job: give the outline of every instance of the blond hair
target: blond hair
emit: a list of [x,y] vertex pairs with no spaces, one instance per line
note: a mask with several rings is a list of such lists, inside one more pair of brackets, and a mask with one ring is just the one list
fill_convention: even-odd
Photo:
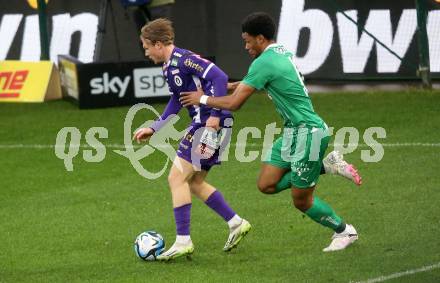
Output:
[[169,19],[160,18],[150,22],[142,27],[140,36],[142,39],[151,41],[152,45],[158,42],[164,43],[162,44],[167,45],[173,44],[174,40],[174,30],[172,26],[172,23]]

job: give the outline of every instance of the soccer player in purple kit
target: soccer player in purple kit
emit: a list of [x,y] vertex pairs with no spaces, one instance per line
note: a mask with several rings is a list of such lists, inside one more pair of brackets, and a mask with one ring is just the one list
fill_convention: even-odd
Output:
[[[187,109],[192,121],[184,137],[181,141],[174,161],[168,177],[169,185],[171,190],[177,234],[175,243],[166,251],[157,258],[161,260],[169,260],[193,253],[194,247],[190,237],[190,225],[191,193],[195,194],[226,221],[230,230],[229,236],[223,250],[229,251],[238,245],[243,238],[251,229],[251,225],[232,210],[219,191],[205,181],[206,176],[213,165],[220,164],[219,158],[219,147],[210,147],[204,144],[197,133],[205,127],[217,130],[231,126],[232,116],[230,112],[205,106],[188,106]],[[179,48],[174,45],[174,32],[171,21],[164,19],[157,19],[144,26],[141,31],[141,38],[146,56],[156,63],[163,63],[163,72],[171,93],[171,97],[161,117],[148,128],[142,128],[137,131],[133,138],[138,141],[145,141],[161,128],[169,117],[178,113],[183,107],[179,101],[180,93],[186,91],[195,91],[198,87],[214,96],[225,96],[227,92],[227,75],[214,64],[187,50]]]

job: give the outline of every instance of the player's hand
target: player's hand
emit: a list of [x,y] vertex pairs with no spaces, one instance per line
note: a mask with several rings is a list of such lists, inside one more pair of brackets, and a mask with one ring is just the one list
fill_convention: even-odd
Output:
[[218,117],[210,116],[206,121],[206,127],[215,129],[216,131],[220,130],[220,118]]
[[236,81],[238,82],[233,82],[229,83],[228,81],[227,85],[227,90],[230,91],[234,91],[240,83],[242,81]]
[[193,105],[199,105],[201,96],[205,94],[201,88],[198,88],[197,91],[189,92],[182,92],[181,91],[179,100],[184,107],[190,106]]
[[137,142],[138,143],[146,141],[154,134],[154,130],[150,128],[140,128],[134,133],[133,140],[136,140]]

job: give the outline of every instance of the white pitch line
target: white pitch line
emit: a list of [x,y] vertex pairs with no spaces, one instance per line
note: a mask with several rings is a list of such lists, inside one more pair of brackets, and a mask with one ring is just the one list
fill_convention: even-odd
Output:
[[394,279],[414,274],[418,273],[425,272],[440,268],[440,262],[439,262],[432,265],[426,266],[416,269],[409,270],[392,274],[386,276],[382,276],[375,278],[369,279],[365,281],[360,281],[354,283],[370,283],[383,282],[392,279]]
[[[54,148],[57,146],[53,144],[0,144],[0,149],[41,149]],[[414,143],[407,142],[403,143],[380,143],[384,147],[440,147],[440,143],[428,143],[416,142]],[[243,143],[232,143],[231,146],[239,147],[237,146],[252,148],[258,148],[263,147],[263,144],[253,143],[241,144]],[[126,148],[124,144],[105,144],[101,145],[99,144],[95,147],[104,147],[112,149],[122,149]],[[362,148],[368,148],[372,146],[362,143],[358,144],[345,144],[344,147],[351,146],[356,146]],[[95,148],[90,145],[86,144],[80,144],[79,148],[91,149]],[[145,145],[139,145],[133,142],[132,148],[140,148]],[[334,146],[337,144],[330,143],[329,146]],[[60,145],[64,148],[68,145]],[[172,144],[172,146],[176,146],[178,144]],[[170,145],[165,145],[162,147],[167,147]],[[77,146],[79,145],[69,145],[72,146]]]

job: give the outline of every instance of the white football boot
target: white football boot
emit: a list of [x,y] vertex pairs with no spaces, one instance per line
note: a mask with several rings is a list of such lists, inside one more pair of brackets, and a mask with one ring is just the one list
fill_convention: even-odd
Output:
[[326,173],[328,173],[342,176],[352,181],[359,186],[362,184],[362,179],[354,165],[348,163],[343,159],[343,155],[338,151],[334,150],[327,155],[323,160],[323,163]]
[[185,244],[176,242],[166,251],[158,256],[157,255],[157,260],[162,261],[167,261],[180,257],[185,256],[189,257],[194,251],[194,246],[191,240],[189,242]]
[[244,219],[242,219],[241,223],[235,227],[231,229],[230,228],[230,233],[227,241],[223,249],[226,253],[227,252],[238,246],[240,242],[244,237],[251,229],[252,227],[248,221]]
[[329,246],[323,249],[324,252],[328,252],[342,250],[344,249],[354,242],[358,239],[358,235],[357,232],[353,226],[349,224],[346,224],[346,227],[344,231],[340,233],[335,233],[332,237],[332,241]]

